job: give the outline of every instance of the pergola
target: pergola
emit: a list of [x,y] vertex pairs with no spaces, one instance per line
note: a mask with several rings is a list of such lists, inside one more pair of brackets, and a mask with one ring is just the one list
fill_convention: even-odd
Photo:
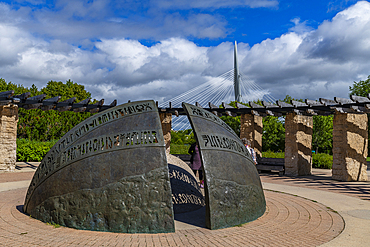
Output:
[[[348,99],[336,97],[332,100],[321,98],[317,101],[307,99],[303,102],[293,100],[289,103],[278,101],[274,104],[263,100],[261,105],[249,101],[249,107],[236,102],[236,108],[222,102],[221,108],[209,103],[204,109],[218,116],[241,116],[241,129],[240,138],[246,138],[252,141],[252,146],[258,155],[262,155],[262,135],[263,131],[262,118],[266,116],[286,116],[285,123],[286,134],[285,145],[285,174],[294,176],[311,174],[312,160],[312,131],[313,123],[312,116],[319,115],[325,116],[334,114],[333,131],[333,179],[345,181],[367,181],[366,167],[367,147],[368,138],[367,115],[370,111],[370,97],[352,96]],[[60,102],[61,96],[46,99],[44,94],[32,97],[29,92],[14,96],[14,91],[0,92],[0,131],[1,141],[0,170],[10,170],[14,169],[16,158],[16,144],[18,113],[18,108],[82,112],[89,112],[94,113],[112,108],[118,104],[116,99],[109,105],[104,105],[104,99],[90,105],[90,98],[77,103],[75,98],[73,98]],[[172,115],[186,115],[183,108],[174,108],[170,102],[168,107],[159,107],[160,115],[167,148],[169,149],[171,138],[170,133],[171,129]]]

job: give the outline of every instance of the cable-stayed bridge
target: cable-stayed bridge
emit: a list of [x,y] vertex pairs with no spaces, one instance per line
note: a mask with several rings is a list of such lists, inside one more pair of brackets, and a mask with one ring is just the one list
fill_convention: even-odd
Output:
[[[161,107],[167,107],[171,103],[172,107],[181,107],[182,102],[193,104],[198,103],[203,106],[207,106],[209,102],[217,106],[221,105],[223,102],[228,103],[235,100],[236,101],[246,103],[250,101],[263,100],[269,102],[276,102],[275,98],[268,91],[263,89],[252,80],[251,80],[246,76],[239,72],[237,57],[237,47],[235,42],[234,55],[234,68],[221,75],[206,82],[190,90],[164,102],[159,105]],[[173,119],[172,129],[177,130],[190,129],[191,127],[186,116],[181,116]]]

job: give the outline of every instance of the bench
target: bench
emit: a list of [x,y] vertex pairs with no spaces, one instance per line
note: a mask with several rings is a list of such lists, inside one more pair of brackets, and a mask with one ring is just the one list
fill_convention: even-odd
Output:
[[256,167],[259,173],[262,171],[270,171],[268,172],[274,171],[278,171],[279,173],[279,175],[284,175],[285,167],[284,162],[284,158],[257,158],[257,163]]

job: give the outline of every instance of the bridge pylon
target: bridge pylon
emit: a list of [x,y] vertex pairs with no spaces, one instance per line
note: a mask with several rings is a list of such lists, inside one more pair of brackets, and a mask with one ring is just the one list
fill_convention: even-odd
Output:
[[235,101],[240,102],[242,101],[242,98],[240,84],[240,77],[238,65],[237,52],[237,43],[235,40],[234,53],[234,85]]

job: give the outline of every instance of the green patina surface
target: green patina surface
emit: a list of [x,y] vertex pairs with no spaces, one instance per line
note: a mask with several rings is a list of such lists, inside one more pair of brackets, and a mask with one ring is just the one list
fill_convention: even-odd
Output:
[[104,231],[130,233],[144,232],[148,233],[169,232],[174,232],[174,224],[171,198],[167,195],[172,192],[168,180],[168,171],[164,168],[160,168],[142,175],[127,177],[117,182],[109,184],[100,188],[79,190],[74,192],[63,195],[51,197],[36,207],[30,212],[32,216],[43,221],[77,229]]

